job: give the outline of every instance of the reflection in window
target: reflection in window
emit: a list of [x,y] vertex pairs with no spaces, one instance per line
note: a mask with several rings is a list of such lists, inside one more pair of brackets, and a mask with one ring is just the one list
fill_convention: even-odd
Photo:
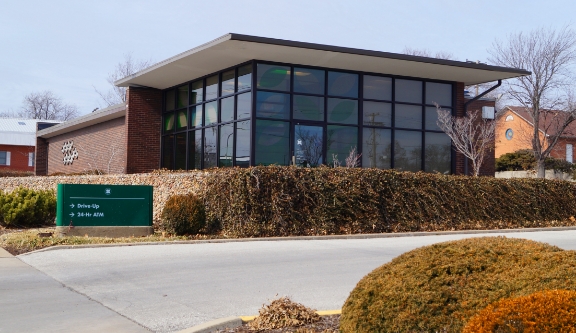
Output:
[[340,165],[345,166],[346,164],[346,159],[349,155],[352,149],[356,149],[358,152],[358,127],[347,126],[327,125],[327,153],[326,155],[329,165],[335,165],[334,160],[338,161]]
[[246,90],[251,88],[252,74],[252,64],[249,64],[238,68],[238,91]]
[[294,68],[294,85],[293,92],[316,94],[324,94],[325,80],[325,71],[321,70],[298,68]]
[[166,92],[165,97],[165,111],[170,111],[175,109],[175,90],[170,90]]
[[390,103],[375,102],[369,101],[365,101],[363,104],[363,124],[365,125],[387,127],[391,127],[391,123],[392,109]]
[[198,105],[190,108],[191,127],[201,127],[202,125],[202,120],[203,116],[202,109],[202,105]]
[[210,128],[206,128],[204,131],[205,136],[204,139],[204,144],[203,148],[204,152],[204,169],[215,167],[217,166],[217,126],[215,126]]
[[168,133],[173,131],[174,129],[174,113],[168,113],[170,114],[165,114],[163,117],[163,127],[164,133]]
[[202,130],[195,131],[189,132],[189,144],[188,148],[189,156],[189,169],[201,169],[202,153]]
[[235,158],[236,166],[243,167],[248,167],[250,164],[250,121],[236,122],[236,156]]
[[323,156],[323,127],[321,126],[295,125],[294,142],[294,153],[297,165],[305,167],[316,167],[323,163],[322,154]]
[[452,106],[452,84],[447,84],[431,82],[426,82],[426,104],[438,104],[442,106]]
[[205,104],[205,126],[219,122],[218,121],[218,101],[214,101]]
[[436,107],[426,107],[425,110],[425,126],[426,130],[434,130],[439,131],[441,130],[439,126],[437,125],[438,115]]
[[395,99],[397,102],[422,103],[422,81],[407,80],[401,79],[395,79]]
[[224,167],[228,167],[232,166],[233,157],[233,153],[234,137],[233,138],[234,130],[234,124],[224,125],[220,126],[220,139],[219,166]]
[[289,123],[287,122],[264,120],[256,120],[255,155],[255,165],[269,165],[273,164],[284,165],[289,165],[291,160],[289,152]]
[[422,133],[413,131],[395,131],[394,160],[394,168],[399,170],[416,172],[422,169],[421,161],[422,159]]
[[422,129],[422,106],[407,105],[401,104],[395,104],[395,127],[403,128]]
[[309,96],[301,95],[294,95],[293,100],[293,118],[298,119],[316,121],[324,121],[324,97]]
[[218,75],[213,75],[215,76],[209,77],[206,80],[206,100],[209,100],[214,99],[218,97]]
[[387,169],[391,168],[392,153],[391,144],[391,130],[387,129],[371,128],[365,128],[363,129],[362,158],[362,167],[367,168],[372,168]]
[[336,123],[349,124],[358,124],[358,104],[357,100],[338,99],[334,98],[328,98],[327,106],[328,122]]
[[188,106],[188,85],[185,85],[178,87],[178,108],[182,108]]
[[185,110],[179,110],[181,111],[177,111],[176,126],[176,130],[182,130],[187,128],[187,111]]
[[363,80],[363,98],[367,99],[388,100],[392,100],[392,78],[384,77],[364,75]]
[[257,64],[257,86],[259,89],[263,89],[285,91],[290,91],[290,67],[284,66],[271,65],[263,64]]
[[162,138],[162,167],[171,170],[173,170],[174,162],[173,164],[174,146],[174,135],[167,135]]
[[193,82],[191,86],[191,104],[195,104],[203,101],[203,82],[201,81],[196,81],[198,82]]
[[357,98],[358,96],[358,75],[356,74],[337,72],[328,72],[328,95],[335,96]]
[[233,69],[222,73],[222,77],[221,90],[222,91],[221,95],[224,96],[235,93],[235,70]]
[[257,94],[256,111],[256,116],[260,117],[282,119],[289,119],[290,103],[290,95],[288,94],[276,93],[259,91]]
[[221,99],[221,118],[220,122],[224,122],[233,121],[234,119],[234,97],[232,96],[227,98]]
[[175,163],[174,170],[186,170],[186,154],[187,156],[186,147],[186,133],[180,133],[175,136],[176,141],[175,154]]
[[237,119],[239,119],[250,118],[251,112],[252,102],[252,94],[250,92],[246,93],[237,95]]
[[451,174],[451,140],[445,133],[425,133],[425,172],[438,172],[444,174]]

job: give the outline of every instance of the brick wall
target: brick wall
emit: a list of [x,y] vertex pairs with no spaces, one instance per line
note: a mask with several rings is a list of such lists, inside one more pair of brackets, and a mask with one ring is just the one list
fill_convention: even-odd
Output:
[[37,137],[36,140],[36,151],[35,173],[37,176],[46,175],[48,174],[48,143],[46,139],[41,138]]
[[34,172],[34,166],[28,166],[29,156],[30,153],[34,153],[35,149],[33,146],[27,146],[5,145],[0,145],[0,151],[10,152],[10,165],[0,165],[0,170],[10,170],[25,171]]
[[126,131],[127,153],[126,157],[127,173],[143,173],[152,171],[160,168],[160,150],[162,91],[150,88],[140,88],[130,87],[127,92]]
[[[47,139],[48,145],[48,153],[47,174],[62,173],[72,173],[83,172],[89,170],[99,170],[105,173],[125,173],[126,167],[125,130],[125,117],[120,117]],[[78,158],[74,160],[72,164],[64,165],[63,161],[64,155],[62,152],[63,143],[73,141],[73,146],[78,152]],[[40,155],[37,163],[40,164]]]

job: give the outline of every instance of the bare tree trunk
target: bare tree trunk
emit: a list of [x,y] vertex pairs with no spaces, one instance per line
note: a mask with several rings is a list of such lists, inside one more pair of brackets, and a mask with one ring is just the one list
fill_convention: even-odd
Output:
[[536,165],[537,171],[537,178],[545,178],[545,161],[540,159],[537,159],[537,167]]

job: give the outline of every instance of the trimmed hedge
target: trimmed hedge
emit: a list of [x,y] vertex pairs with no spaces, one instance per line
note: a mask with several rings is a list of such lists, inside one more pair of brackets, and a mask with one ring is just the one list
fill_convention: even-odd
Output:
[[54,224],[56,212],[56,199],[54,191],[37,191],[25,188],[20,188],[8,194],[0,192],[0,224],[9,227],[29,227]]
[[232,237],[250,237],[394,232],[539,227],[576,225],[570,218],[576,215],[576,186],[571,182],[539,179],[498,179],[490,177],[473,177],[354,168],[307,168],[268,166],[243,169],[235,168],[224,168],[209,170],[204,180],[202,194],[205,202],[208,224],[219,224],[224,235]]
[[523,332],[527,333],[531,332],[535,333],[542,332],[576,332],[576,291],[558,290],[547,290],[526,296],[508,299],[504,299],[489,305],[469,321],[463,331],[463,333],[486,333],[499,332],[504,333]]
[[501,299],[529,295],[540,290],[553,289],[576,290],[576,251],[568,251],[543,243],[522,239],[510,239],[503,237],[481,237],[441,243],[423,247],[403,254],[371,272],[361,280],[350,294],[343,307],[339,330],[344,333],[399,332],[461,332],[466,322],[490,304]]
[[169,198],[164,207],[162,213],[162,221],[160,227],[163,231],[176,235],[196,234],[206,225],[204,204],[198,197],[191,193],[186,195],[176,195]]

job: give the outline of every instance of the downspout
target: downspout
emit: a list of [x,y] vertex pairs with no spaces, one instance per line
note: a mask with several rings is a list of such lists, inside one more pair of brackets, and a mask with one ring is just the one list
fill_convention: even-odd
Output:
[[[466,116],[468,112],[468,106],[473,102],[481,98],[490,92],[501,86],[503,80],[499,79],[497,84],[489,89],[478,95],[468,101],[464,103],[464,116]],[[469,159],[465,158],[464,170],[464,174],[467,175],[469,174],[468,165],[468,160]]]

